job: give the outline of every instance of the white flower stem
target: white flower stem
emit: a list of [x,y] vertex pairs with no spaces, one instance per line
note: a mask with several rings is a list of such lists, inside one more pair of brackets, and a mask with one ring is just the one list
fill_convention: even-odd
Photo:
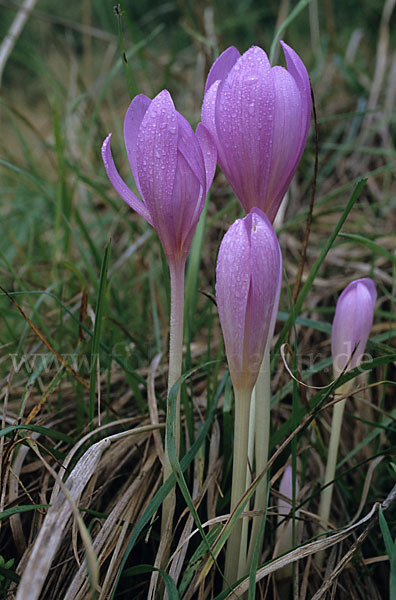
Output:
[[[319,509],[319,515],[321,522],[319,529],[327,529],[326,524],[329,519],[334,485],[334,481],[336,468],[341,429],[346,398],[344,398],[336,403],[333,408],[333,412],[330,437],[328,453],[323,485],[326,486],[321,493]],[[339,388],[335,394],[335,398],[345,396],[350,390],[352,381],[348,381]],[[320,567],[323,561],[324,553],[319,553],[317,559]]]
[[[183,328],[184,306],[184,280],[185,260],[169,261],[171,298],[170,325],[169,363],[168,380],[168,400],[170,391],[173,386],[181,376],[182,366]],[[162,514],[161,533],[164,534],[171,509],[173,511],[175,500],[175,492],[173,489],[164,500],[162,508]],[[175,400],[176,404],[176,423],[175,423],[177,456],[179,455],[180,445],[180,390],[178,390]],[[169,459],[168,452],[167,435],[165,441],[164,472],[164,482],[172,474],[172,468]],[[166,432],[170,425],[168,421],[169,417],[169,412],[167,407]]]
[[[268,460],[268,456],[270,429],[270,411],[271,405],[270,372],[270,359],[269,344],[267,344],[259,374],[253,393],[255,397],[256,406],[255,423],[255,451],[256,475],[262,472],[266,467]],[[267,474],[265,474],[256,489],[254,505],[254,511],[265,511],[267,495]],[[253,519],[247,562],[247,568],[250,565],[254,549],[258,538],[261,522],[264,517],[256,516]]]
[[[239,390],[235,389],[234,447],[231,498],[231,512],[234,510],[246,490],[246,479],[248,459],[249,419],[251,396],[251,390],[241,389]],[[242,520],[240,517],[236,522],[233,528],[227,543],[225,563],[225,585],[230,584],[236,581],[238,576],[239,560],[242,530]],[[244,563],[246,556],[240,558]]]
[[[255,387],[253,390],[251,401],[249,421],[248,457],[248,466],[246,474],[246,482],[245,489],[248,489],[252,481],[251,468],[249,468],[253,465],[254,457],[255,428],[256,410]],[[242,531],[240,547],[240,551],[238,571],[238,578],[246,573],[247,573],[246,561],[242,562],[242,557],[246,558],[247,550],[247,545],[249,526],[249,519],[243,519],[242,524]]]

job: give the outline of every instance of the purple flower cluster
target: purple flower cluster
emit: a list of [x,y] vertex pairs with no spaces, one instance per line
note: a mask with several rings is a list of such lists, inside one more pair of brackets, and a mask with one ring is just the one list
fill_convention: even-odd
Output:
[[110,134],[103,143],[102,154],[107,174],[113,186],[126,203],[155,228],[169,262],[184,264],[218,162],[247,215],[232,225],[222,243],[218,258],[216,291],[220,316],[232,378],[235,385],[253,387],[258,374],[268,336],[272,334],[279,296],[281,276],[281,256],[278,241],[271,225],[300,160],[307,138],[311,111],[310,82],[305,66],[294,50],[282,42],[287,69],[279,66],[271,67],[265,51],[258,47],[252,47],[242,55],[232,46],[222,53],[212,66],[207,79],[202,109],[202,121],[194,133],[187,121],[176,110],[169,94],[165,89],[152,100],[143,95],[136,96],[125,115],[124,137],[129,163],[140,198],[123,182],[117,171],[110,150]]

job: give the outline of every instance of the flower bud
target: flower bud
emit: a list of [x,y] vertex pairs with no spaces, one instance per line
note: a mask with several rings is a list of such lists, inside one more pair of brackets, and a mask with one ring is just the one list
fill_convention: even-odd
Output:
[[232,381],[235,388],[252,391],[257,378],[267,343],[272,337],[278,305],[282,272],[282,260],[278,240],[270,222],[261,210],[254,208],[247,216],[236,221],[229,229],[224,237],[219,250],[216,273],[216,295],[219,314]]
[[372,325],[374,309],[377,295],[376,289],[372,280],[368,278],[363,278],[352,282],[344,289],[338,300],[332,327],[332,351],[334,376],[338,377],[345,369],[349,370],[359,365],[363,355]]

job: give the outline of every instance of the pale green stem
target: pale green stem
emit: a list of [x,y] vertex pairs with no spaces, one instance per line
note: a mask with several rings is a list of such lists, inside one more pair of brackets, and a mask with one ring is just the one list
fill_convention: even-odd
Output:
[[[318,529],[327,529],[326,524],[329,519],[334,485],[333,483],[335,476],[338,452],[341,430],[343,416],[346,398],[336,403],[333,408],[333,412],[330,437],[328,453],[323,485],[327,486],[321,493],[319,509],[319,516],[322,522]],[[335,395],[335,398],[345,396],[350,390],[352,381],[349,381],[342,385]],[[324,552],[318,553],[317,560],[320,567],[323,564]]]
[[[168,388],[168,398],[171,389],[180,377],[182,370],[183,323],[184,311],[184,280],[185,260],[169,261],[171,299],[170,316],[170,332],[169,355]],[[161,534],[164,534],[170,511],[173,510],[175,501],[175,492],[174,490],[168,494],[163,503],[162,512]],[[180,443],[180,389],[175,397],[176,407],[176,423],[175,423],[177,456],[179,455]],[[167,437],[165,433],[164,482],[172,474],[172,468],[169,460],[168,451]],[[167,408],[166,431],[170,425],[168,421],[169,416]]]
[[[231,498],[231,512],[234,510],[246,490],[246,478],[248,459],[249,419],[251,396],[251,390],[242,389],[238,390],[235,389],[234,447]],[[227,543],[225,565],[225,585],[234,583],[237,579],[238,575],[239,558],[242,529],[242,520],[240,517],[236,522],[233,528]],[[241,560],[247,560],[243,556]]]
[[[249,423],[248,455],[248,466],[246,474],[246,483],[245,488],[248,489],[252,480],[251,471],[251,467],[253,464],[254,455],[255,417],[256,412],[255,389],[254,389],[252,394],[250,410]],[[242,524],[242,532],[240,546],[240,551],[238,571],[238,578],[244,575],[246,570],[246,562],[242,562],[242,557],[246,557],[247,551],[247,544],[249,524],[249,519],[243,519]]]
[[[261,473],[266,467],[268,460],[270,425],[271,391],[270,386],[270,357],[269,344],[267,344],[259,374],[254,390],[254,394],[256,402],[255,429],[255,449],[256,475]],[[256,488],[254,506],[254,511],[261,511],[265,510],[267,497],[267,474],[265,474]],[[253,517],[252,530],[247,561],[247,569],[251,562],[254,549],[258,538],[261,522],[264,517],[258,516]]]

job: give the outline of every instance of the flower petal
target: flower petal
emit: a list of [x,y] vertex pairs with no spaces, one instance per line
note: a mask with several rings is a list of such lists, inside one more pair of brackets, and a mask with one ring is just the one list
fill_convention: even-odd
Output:
[[[252,47],[235,64],[225,81],[219,84],[217,92],[215,114],[216,127],[219,144],[223,151],[219,153],[219,163],[246,212],[260,204],[261,196],[265,198],[269,175],[273,129],[273,120],[275,105],[275,93],[272,72],[268,59],[263,50],[257,47]],[[223,164],[223,153],[227,156],[227,165]]]
[[141,191],[155,227],[157,231],[165,226],[164,219],[167,219],[171,211],[173,188],[177,162],[177,141],[178,125],[177,114],[168,90],[164,90],[153,99],[142,120],[138,133],[136,149],[136,164]]
[[205,164],[206,180],[206,185],[205,187],[207,193],[213,181],[216,168],[217,160],[217,150],[211,134],[207,128],[202,123],[198,123],[196,130],[196,136],[198,139],[202,152]]
[[137,168],[136,151],[138,132],[142,121],[147,110],[151,103],[151,99],[142,94],[140,94],[133,99],[126,113],[124,120],[124,139],[129,162],[136,185],[141,194]]
[[168,246],[174,245],[174,252],[179,251],[185,259],[188,254],[194,232],[204,205],[204,189],[182,153],[179,150],[173,191],[172,204],[172,210],[169,216],[168,223],[172,222],[173,234],[167,233],[170,238],[168,242]]
[[271,341],[276,318],[280,292],[282,272],[282,258],[279,243],[275,232],[267,216],[260,210],[256,208],[250,212],[252,217],[250,237],[251,251],[250,255],[251,285],[251,303],[249,307],[249,322],[250,332],[248,346],[248,357],[250,370],[259,372],[267,340]]
[[196,177],[201,184],[204,191],[206,187],[206,176],[204,160],[199,142],[194,133],[190,125],[184,117],[179,113],[177,113],[179,129],[178,132],[178,149],[183,155]]
[[208,75],[205,86],[205,94],[216,80],[224,80],[228,74],[231,69],[240,57],[240,52],[234,47],[232,46],[227,49],[216,59],[211,68]]
[[[242,385],[242,372],[243,350],[245,334],[245,318],[250,286],[250,243],[247,228],[244,223],[244,219],[238,219],[228,230],[223,239],[218,254],[216,273],[216,296],[219,315],[231,377],[235,387]],[[251,222],[251,215],[244,218]]]
[[202,123],[209,130],[217,149],[217,159],[220,166],[227,178],[229,177],[230,171],[227,158],[227,154],[219,141],[217,133],[216,122],[216,108],[218,88],[221,82],[218,80],[209,88],[204,97],[201,114]]
[[121,178],[115,166],[111,152],[110,146],[111,132],[102,144],[102,156],[106,172],[114,188],[124,201],[134,210],[139,214],[151,225],[153,225],[153,223],[149,212],[143,203],[130,189]]
[[[288,465],[285,470],[282,477],[279,488],[279,492],[283,497],[278,497],[278,523],[284,521],[284,517],[290,515],[292,511],[293,485],[293,477],[292,466]],[[295,496],[297,499],[299,492],[299,484],[298,479],[296,476],[295,485]]]
[[[311,88],[309,76],[306,67],[296,52],[284,42],[280,41],[285,56],[287,68],[289,72],[295,80],[300,91],[302,103],[301,108],[301,118],[300,147],[297,153],[301,158],[303,150],[305,146],[309,130],[311,114]],[[299,157],[296,161],[296,167],[300,159]]]
[[301,94],[293,77],[282,67],[272,67],[275,87],[275,107],[272,151],[269,175],[269,183],[266,192],[266,200],[264,209],[272,223],[277,213],[280,204],[294,174],[296,166],[301,157],[301,132],[302,108]]

